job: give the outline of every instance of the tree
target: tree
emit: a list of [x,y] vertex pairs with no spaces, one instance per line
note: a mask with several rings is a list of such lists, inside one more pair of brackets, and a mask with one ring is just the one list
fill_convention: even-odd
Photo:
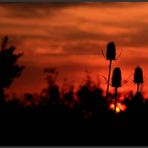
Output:
[[22,71],[24,68],[24,66],[22,65],[17,64],[17,60],[24,54],[22,53],[17,53],[19,54],[14,53],[16,49],[16,47],[14,46],[7,47],[8,43],[8,38],[6,35],[2,40],[0,52],[0,104],[1,106],[4,102],[4,90],[5,88],[9,88],[9,87],[12,83],[14,79],[20,76]]

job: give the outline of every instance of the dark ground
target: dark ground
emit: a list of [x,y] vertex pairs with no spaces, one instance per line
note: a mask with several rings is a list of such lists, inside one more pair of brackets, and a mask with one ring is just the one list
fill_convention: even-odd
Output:
[[0,130],[1,136],[0,145],[44,145],[65,146],[69,145],[71,146],[84,145],[82,146],[101,145],[105,146],[112,145],[135,145],[133,146],[140,145],[148,145],[147,132],[148,134],[148,124],[147,117],[148,119],[148,114],[144,114],[139,112],[139,114],[135,112],[130,114],[125,112],[120,114],[115,115],[113,112],[109,112],[102,114],[97,114],[88,119],[83,119],[80,115],[75,113],[68,109],[58,108],[48,111],[44,111],[26,108],[27,109],[20,109],[15,112],[5,111],[1,112]]

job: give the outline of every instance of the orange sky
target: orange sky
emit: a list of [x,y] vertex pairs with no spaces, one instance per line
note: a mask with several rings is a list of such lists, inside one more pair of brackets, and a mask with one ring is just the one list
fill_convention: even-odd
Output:
[[[10,39],[10,43],[16,45],[18,51],[24,51],[24,56],[19,61],[27,67],[23,72],[21,77],[15,80],[9,90],[9,91],[18,93],[27,92],[40,92],[46,85],[45,77],[42,70],[47,67],[53,66],[58,68],[60,75],[57,81],[62,81],[65,77],[69,78],[69,81],[76,83],[85,81],[85,69],[92,73],[93,78],[96,79],[97,75],[103,75],[107,77],[108,63],[101,54],[101,48],[105,51],[107,43],[111,41],[115,42],[118,54],[123,50],[121,57],[117,61],[113,62],[113,67],[117,66],[121,66],[123,81],[134,72],[134,68],[139,65],[143,68],[145,80],[144,91],[148,90],[147,72],[148,50],[148,2],[83,2],[81,3],[33,3],[35,4],[28,3],[0,4],[0,35],[1,39],[5,35],[9,35]],[[133,84],[132,80],[121,88],[123,91],[131,89],[135,91],[137,87]],[[104,85],[106,81],[101,77],[99,77],[102,85]]]

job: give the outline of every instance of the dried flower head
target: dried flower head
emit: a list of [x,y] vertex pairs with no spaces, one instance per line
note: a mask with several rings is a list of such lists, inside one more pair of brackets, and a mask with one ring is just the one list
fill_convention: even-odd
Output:
[[114,42],[109,42],[107,45],[107,49],[106,56],[107,60],[115,60],[116,54],[116,48]]
[[121,87],[121,71],[119,67],[116,67],[113,71],[112,82],[112,86],[115,87]]
[[141,68],[140,67],[136,67],[138,68],[135,68],[134,81],[134,82],[138,84],[142,84],[144,82],[143,79],[143,72]]

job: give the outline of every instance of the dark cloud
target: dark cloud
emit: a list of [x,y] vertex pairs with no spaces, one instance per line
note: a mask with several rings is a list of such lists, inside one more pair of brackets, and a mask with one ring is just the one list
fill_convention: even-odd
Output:
[[[127,58],[119,62],[122,64],[125,65],[129,66],[127,65],[133,65],[138,66],[143,65],[147,66],[148,61],[147,57],[143,57],[140,53],[140,52],[139,50],[139,54],[134,57],[134,55],[131,60],[131,58]],[[134,53],[133,52],[133,54],[134,54]]]
[[126,46],[137,47],[144,47],[148,46],[148,41],[147,43],[148,37],[148,33],[147,35],[148,29],[146,25],[144,29],[144,26],[143,28],[139,28],[138,30],[138,27],[136,33],[127,34],[127,37],[130,39],[126,42]]
[[32,24],[28,23],[30,24],[25,24],[21,23],[20,25],[20,23],[18,24],[14,22],[12,23],[2,23],[0,24],[0,28],[5,28],[18,29],[25,29],[23,28],[30,29],[42,29],[47,27],[49,26],[44,24],[43,26],[43,24],[37,25]]
[[47,3],[49,2],[45,2],[41,3],[13,3],[9,4],[5,3],[6,4],[0,4],[2,5],[0,7],[4,8],[7,13],[6,12],[5,17],[12,18],[45,18],[50,16],[51,17],[58,13],[58,10],[61,9],[62,9],[66,7],[75,7],[80,5],[81,4],[80,2],[76,3],[60,3],[55,2]]
[[99,49],[98,46],[99,46],[97,42],[96,43],[86,42],[81,42],[83,43],[79,42],[81,43],[72,44],[74,45],[66,44],[63,48],[65,54],[78,55],[82,54],[83,55],[95,55],[99,53]]
[[72,26],[74,27],[68,26],[57,26],[59,27],[54,26],[52,27],[48,30],[48,32],[51,38],[54,37],[52,38],[57,38],[58,40],[58,37],[67,41],[78,41],[94,39],[99,39],[99,35],[93,32],[81,30],[79,27],[75,26],[76,27]]
[[64,2],[66,3],[60,2],[62,3],[58,2],[53,2],[49,4],[48,2],[48,4],[53,7],[59,8],[68,7],[79,7],[79,6],[83,7],[102,8],[102,9],[107,8],[114,8],[118,7],[117,8],[121,7],[122,9],[122,7],[125,8],[133,6],[140,6],[138,5],[143,3],[140,3],[136,2],[138,3],[126,2],[76,2],[72,1],[74,2]]
[[[49,30],[48,29],[49,35],[48,33],[43,35],[42,34],[36,35],[31,35],[28,31],[28,35],[22,35],[24,34],[18,35],[12,34],[8,34],[12,43],[16,44],[17,47],[18,45],[23,48],[23,43],[26,42],[31,43],[33,40],[37,42],[39,41],[42,42],[47,42],[47,50],[52,50],[53,46],[56,48],[62,46],[63,54],[67,54],[71,55],[76,54],[98,54],[98,52],[101,47],[100,48],[100,43],[103,41],[107,42],[112,41],[125,48],[130,47],[144,47],[148,46],[148,41],[147,43],[148,36],[147,32],[148,32],[147,24],[146,23],[136,28],[135,31],[113,34],[106,34],[101,32],[101,30],[100,29],[100,33],[92,32],[88,30],[88,31],[81,30],[80,28],[76,27],[51,27],[49,32]],[[40,47],[44,46],[41,43]],[[34,47],[27,47],[29,48],[33,48]],[[34,49],[35,50],[36,46]],[[51,54],[52,56],[52,51]]]
[[48,16],[48,15],[52,15],[54,14],[54,10],[53,8],[48,6],[47,4],[37,3],[33,4],[33,3],[14,3],[9,4],[4,4],[0,6],[3,7],[6,11],[5,17],[12,18],[44,18]]
[[121,2],[123,3],[113,2],[77,2],[55,2],[47,3],[49,2],[45,2],[41,3],[7,3],[1,4],[0,8],[1,7],[4,8],[7,12],[5,15],[5,17],[20,18],[44,18],[48,16],[53,16],[58,13],[59,8],[60,9],[64,9],[66,7],[80,7],[80,6],[85,8],[86,7],[93,7],[101,9],[110,8],[117,8],[115,7],[125,8],[130,7],[135,5],[139,5],[139,3],[133,3],[127,2],[129,3]]
[[[66,52],[64,53],[86,54],[93,54],[97,53],[97,50],[101,41],[105,41],[106,43],[110,41],[114,41],[120,45],[120,46],[127,47],[143,47],[148,46],[148,41],[147,43],[148,36],[147,31],[148,33],[147,23],[143,23],[141,26],[137,26],[133,29],[135,29],[135,31],[129,29],[129,32],[122,33],[108,34],[101,32],[101,30],[100,29],[100,33],[92,32],[88,30],[88,32],[75,27],[53,27],[48,33],[52,35],[49,37],[49,41],[51,39],[56,39],[54,40],[58,42],[61,41],[61,42],[65,40],[66,42],[63,49]],[[93,43],[89,42],[92,41],[93,41]],[[71,43],[71,42],[75,42],[76,43]]]
[[12,39],[15,41],[19,41],[17,42],[21,41],[32,40],[48,40],[49,38],[46,34],[44,35],[40,34],[36,35],[30,34],[26,35],[20,34],[22,35],[8,34],[11,40]]

